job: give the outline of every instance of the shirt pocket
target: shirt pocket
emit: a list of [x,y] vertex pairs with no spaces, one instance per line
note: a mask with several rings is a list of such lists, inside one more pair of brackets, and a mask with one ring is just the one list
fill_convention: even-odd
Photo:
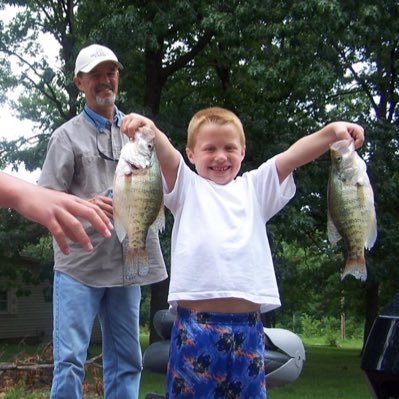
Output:
[[109,165],[106,165],[104,160],[98,155],[85,154],[78,157],[76,161],[75,180],[76,185],[80,186],[80,191],[84,194],[86,198],[91,198],[97,195],[105,193],[106,191],[112,184],[113,175],[115,167],[113,166],[110,171]]

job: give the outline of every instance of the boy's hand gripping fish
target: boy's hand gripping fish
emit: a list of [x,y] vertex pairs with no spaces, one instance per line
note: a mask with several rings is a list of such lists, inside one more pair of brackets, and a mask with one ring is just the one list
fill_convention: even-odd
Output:
[[334,245],[341,237],[345,244],[347,251],[346,265],[341,277],[343,279],[349,274],[362,281],[366,280],[367,272],[364,254],[364,248],[371,249],[376,241],[377,233],[377,226],[373,191],[368,177],[364,160],[356,153],[353,140],[341,140],[330,146],[331,162],[332,160],[328,185],[328,239]]
[[120,242],[123,242],[127,234],[126,274],[125,279],[132,279],[138,274],[143,277],[148,274],[149,264],[146,246],[147,233],[152,224],[160,231],[164,228],[165,222],[161,173],[156,157],[155,148],[155,133],[150,129],[141,128],[129,142],[122,148],[120,157],[114,177],[113,196],[113,210],[115,230]]

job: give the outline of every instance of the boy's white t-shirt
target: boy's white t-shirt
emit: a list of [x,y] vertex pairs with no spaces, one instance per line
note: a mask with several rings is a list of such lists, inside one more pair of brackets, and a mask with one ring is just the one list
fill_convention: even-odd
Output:
[[261,312],[269,311],[281,305],[265,223],[285,206],[295,193],[295,186],[292,174],[280,185],[274,157],[263,164],[259,168],[246,173],[225,185],[220,185],[199,176],[189,168],[181,157],[175,188],[171,192],[164,195],[165,204],[171,211],[174,217],[171,248],[171,274],[168,301],[175,312],[178,300],[196,300],[231,297],[244,299],[261,305]]

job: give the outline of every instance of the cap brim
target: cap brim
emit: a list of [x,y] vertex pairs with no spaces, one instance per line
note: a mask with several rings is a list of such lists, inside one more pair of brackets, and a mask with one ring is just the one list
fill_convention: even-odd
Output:
[[113,59],[104,59],[100,60],[96,60],[90,63],[84,67],[80,69],[77,73],[81,72],[86,73],[90,72],[93,69],[100,64],[106,62],[111,62],[115,64],[118,68],[118,69],[122,70],[123,69],[123,65],[118,61],[116,61]]

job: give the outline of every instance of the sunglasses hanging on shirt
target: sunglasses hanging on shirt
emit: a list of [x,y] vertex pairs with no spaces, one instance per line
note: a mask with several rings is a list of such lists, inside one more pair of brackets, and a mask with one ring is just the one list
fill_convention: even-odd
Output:
[[96,144],[98,153],[102,159],[115,162],[120,161],[112,155],[115,153],[113,151],[113,139],[111,129],[111,125],[108,121],[105,128],[99,128],[98,124],[92,116],[85,110],[84,111],[86,116],[92,121],[93,125],[97,128],[96,139]]

